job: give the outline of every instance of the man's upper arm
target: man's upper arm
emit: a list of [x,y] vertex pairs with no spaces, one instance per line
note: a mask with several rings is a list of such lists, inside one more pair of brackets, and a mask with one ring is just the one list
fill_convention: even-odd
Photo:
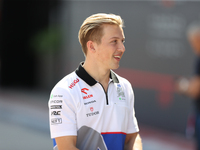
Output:
[[55,138],[58,149],[59,150],[79,150],[76,148],[76,144],[77,136],[62,136],[64,137],[59,137]]
[[124,150],[142,150],[142,142],[140,136],[138,132],[130,134],[128,134],[126,135],[125,144]]

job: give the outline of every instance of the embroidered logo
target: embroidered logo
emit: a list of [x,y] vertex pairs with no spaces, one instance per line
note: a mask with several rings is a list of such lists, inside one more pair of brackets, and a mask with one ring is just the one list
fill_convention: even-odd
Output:
[[94,108],[92,107],[90,107],[90,111],[93,112]]
[[120,84],[117,84],[117,91],[118,97],[125,97],[125,95],[122,88]]
[[52,118],[51,120],[51,124],[54,125],[58,124],[62,124],[62,118]]
[[[86,88],[82,88],[81,91],[82,93],[87,94],[89,93],[85,92],[90,90]],[[93,96],[94,95],[90,94],[86,96],[83,96],[83,99],[87,99],[93,97]]]
[[85,102],[84,105],[86,105],[91,104],[96,102],[96,100],[92,100],[94,101]]
[[[94,108],[93,107],[90,107],[90,111],[91,111],[91,113],[86,114],[87,117],[90,117],[95,115],[98,115],[99,114],[99,111],[94,111]],[[94,112],[93,111],[94,111]]]
[[70,85],[70,86],[68,87],[72,89],[76,84],[77,82],[78,84],[79,80],[77,77]]
[[87,94],[87,92],[85,92],[90,90],[86,88],[82,88],[81,91],[82,93]]

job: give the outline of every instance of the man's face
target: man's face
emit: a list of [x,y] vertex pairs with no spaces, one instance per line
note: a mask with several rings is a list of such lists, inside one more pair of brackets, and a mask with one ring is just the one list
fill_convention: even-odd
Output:
[[116,25],[110,25],[107,24],[103,25],[103,34],[100,45],[99,43],[95,45],[96,51],[96,60],[99,62],[97,62],[102,68],[107,69],[116,69],[119,67],[119,63],[123,54],[125,50],[124,43],[124,38],[125,40],[123,29],[120,27]]

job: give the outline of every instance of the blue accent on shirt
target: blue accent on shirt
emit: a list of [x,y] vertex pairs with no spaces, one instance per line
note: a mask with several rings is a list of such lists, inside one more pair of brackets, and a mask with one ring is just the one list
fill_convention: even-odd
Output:
[[124,150],[124,146],[126,135],[124,134],[111,134],[107,133],[109,134],[102,134],[103,137],[106,145],[108,149],[109,150]]

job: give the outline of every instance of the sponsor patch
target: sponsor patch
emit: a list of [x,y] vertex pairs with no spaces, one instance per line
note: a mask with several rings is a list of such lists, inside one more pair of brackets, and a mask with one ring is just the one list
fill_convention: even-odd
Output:
[[61,111],[52,111],[51,114],[52,116],[61,115]]
[[51,100],[50,103],[62,103],[62,100]]
[[76,84],[77,82],[78,84],[79,80],[77,77],[70,85],[69,88],[72,89]]
[[99,111],[95,111],[97,112],[94,112],[86,114],[87,117],[94,116],[94,115],[98,115],[99,113]]
[[125,101],[125,96],[122,86],[119,84],[117,84],[117,92],[118,96],[116,97],[118,97],[120,101]]
[[81,91],[82,93],[87,94],[87,92],[85,92],[90,90],[86,88],[82,88]]
[[62,118],[52,118],[51,121],[52,126],[53,125],[58,124],[62,124]]
[[92,100],[94,101],[86,102],[83,104],[86,105],[91,104],[96,102],[96,100]]
[[96,115],[100,114],[99,113],[99,111],[92,112],[94,111],[94,108],[92,107],[90,107],[90,111],[93,113],[89,113],[85,115],[88,117]]
[[87,99],[93,97],[93,95],[91,93],[90,95],[84,96],[83,95],[83,99]]
[[51,109],[62,109],[62,105],[53,105],[52,104]]
[[62,95],[53,95],[52,93],[51,98],[59,97],[60,98],[64,96]]

